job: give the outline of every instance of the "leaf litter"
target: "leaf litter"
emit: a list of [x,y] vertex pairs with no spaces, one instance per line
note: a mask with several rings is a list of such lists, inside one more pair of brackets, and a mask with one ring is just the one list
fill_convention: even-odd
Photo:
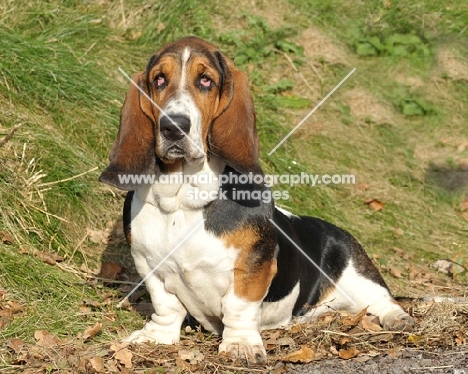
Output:
[[[266,365],[254,365],[217,354],[220,338],[204,332],[201,327],[194,324],[184,327],[181,332],[181,342],[175,345],[157,345],[149,343],[128,345],[114,340],[103,344],[100,335],[107,330],[106,321],[115,320],[116,314],[113,306],[119,297],[126,292],[126,284],[113,285],[119,292],[103,292],[98,299],[84,300],[77,313],[93,315],[93,323],[75,336],[58,336],[46,330],[37,330],[31,340],[14,338],[7,339],[0,346],[0,362],[8,363],[7,373],[46,373],[50,372],[71,373],[205,373],[209,372],[230,373],[238,372],[287,373],[290,366],[324,362],[330,360],[364,362],[380,357],[398,358],[409,350],[428,351],[466,347],[468,343],[468,300],[465,288],[445,274],[437,273],[426,267],[411,265],[400,267],[393,265],[381,266],[381,270],[396,278],[405,280],[414,294],[436,294],[437,290],[452,290],[450,297],[402,298],[399,303],[416,319],[414,330],[407,332],[384,331],[377,317],[369,315],[365,309],[355,314],[340,312],[330,312],[318,317],[316,321],[308,323],[294,323],[283,329],[267,330],[261,332],[268,358]],[[27,312],[25,306],[8,294],[7,290],[0,289],[0,328],[5,328],[12,319]],[[143,290],[135,294],[124,308],[136,310],[147,317],[151,314],[152,308]],[[118,278],[117,274],[127,279],[132,277],[124,269],[112,264],[109,278]],[[123,329],[117,332],[121,337],[126,334]],[[402,249],[394,248],[396,253],[404,253]],[[109,283],[94,278],[92,282]]]
[[321,316],[313,323],[293,324],[284,329],[268,330],[261,333],[268,355],[267,365],[249,365],[241,360],[235,360],[217,353],[220,338],[205,333],[199,328],[185,327],[181,333],[181,342],[175,345],[158,345],[147,343],[131,345],[115,341],[105,344],[96,343],[95,338],[103,328],[101,321],[91,325],[76,337],[61,338],[50,332],[38,329],[34,334],[35,343],[28,343],[16,338],[8,339],[4,348],[0,348],[0,358],[16,368],[8,372],[24,372],[45,373],[49,372],[72,373],[116,373],[145,372],[150,369],[155,373],[161,372],[168,373],[185,372],[189,373],[224,372],[241,372],[247,368],[253,372],[272,372],[276,366],[284,368],[289,364],[305,364],[329,359],[366,361],[378,356],[398,357],[406,349],[429,350],[442,347],[448,348],[467,345],[468,339],[468,300],[463,302],[444,299],[440,301],[406,300],[403,305],[417,321],[416,327],[410,332],[383,331],[377,317],[369,316],[365,309],[356,314],[330,312]]

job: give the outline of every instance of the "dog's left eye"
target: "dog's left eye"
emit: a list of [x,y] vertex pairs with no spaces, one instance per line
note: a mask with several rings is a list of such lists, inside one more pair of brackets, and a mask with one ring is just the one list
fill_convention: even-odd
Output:
[[167,81],[164,75],[162,74],[158,74],[155,78],[154,83],[158,89],[162,89],[163,88],[167,85]]
[[211,89],[214,84],[212,80],[207,76],[204,76],[204,75],[200,77],[199,81],[199,85],[200,89],[207,90]]

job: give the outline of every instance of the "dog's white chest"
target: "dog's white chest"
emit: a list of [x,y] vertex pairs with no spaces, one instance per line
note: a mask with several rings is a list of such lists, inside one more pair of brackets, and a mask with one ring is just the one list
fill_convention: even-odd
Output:
[[226,248],[222,241],[205,230],[202,210],[178,210],[172,213],[163,213],[158,207],[141,201],[138,196],[134,196],[132,207],[132,251],[137,269],[142,275],[143,269],[156,269],[154,273],[164,284],[165,289],[170,293],[175,294],[192,316],[196,318],[204,327],[219,332],[222,317],[221,306],[221,299],[226,293],[232,281],[234,264],[238,252],[234,249]]

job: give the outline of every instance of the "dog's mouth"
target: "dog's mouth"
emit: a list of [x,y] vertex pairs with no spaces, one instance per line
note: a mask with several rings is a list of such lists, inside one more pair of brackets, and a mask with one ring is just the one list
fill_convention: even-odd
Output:
[[191,165],[195,165],[201,163],[205,158],[205,154],[197,149],[192,152],[177,144],[174,144],[167,147],[161,158],[168,163],[173,163],[177,161],[184,160]]
[[186,154],[186,152],[184,149],[177,145],[173,145],[167,149],[166,156],[167,157],[165,158],[177,160],[176,159],[184,158]]

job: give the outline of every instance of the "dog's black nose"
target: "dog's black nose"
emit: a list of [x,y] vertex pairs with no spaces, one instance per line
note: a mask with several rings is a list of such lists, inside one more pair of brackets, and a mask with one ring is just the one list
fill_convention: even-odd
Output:
[[183,115],[170,115],[170,118],[164,115],[160,118],[160,132],[167,140],[176,141],[182,139],[184,135],[189,133],[190,129],[190,119]]

